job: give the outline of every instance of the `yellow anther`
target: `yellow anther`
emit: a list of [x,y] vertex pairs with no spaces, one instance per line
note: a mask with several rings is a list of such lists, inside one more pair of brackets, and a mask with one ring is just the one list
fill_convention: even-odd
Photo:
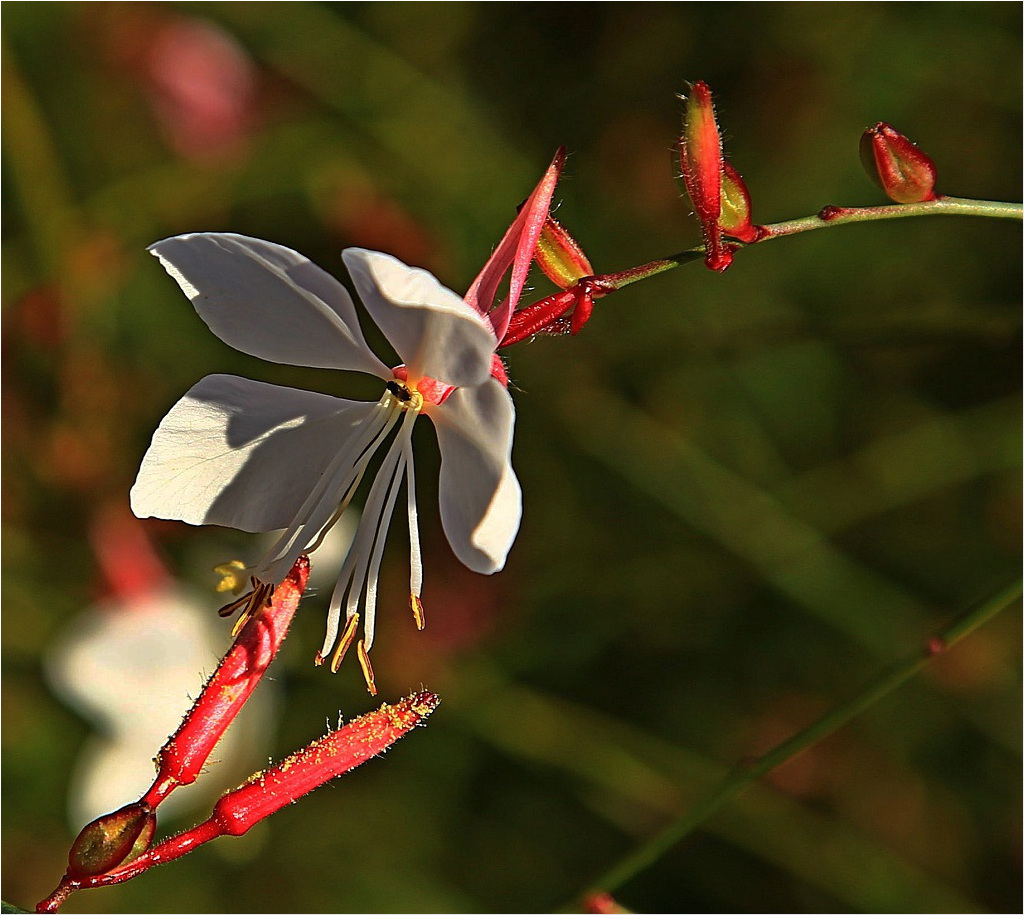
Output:
[[364,641],[360,640],[357,646],[357,650],[358,658],[369,693],[373,696],[377,695],[377,689],[375,684],[374,673],[366,650]]
[[357,632],[359,621],[359,615],[357,612],[347,620],[338,644],[333,655],[331,662],[331,672],[336,674],[347,652],[355,638]]
[[421,631],[425,628],[425,617],[422,602],[417,594],[410,594],[410,604],[417,629]]
[[236,636],[252,616],[265,606],[270,606],[275,588],[274,584],[262,583],[254,577],[250,579],[251,589],[240,597],[221,608],[217,613],[222,617],[228,617],[238,610],[242,610],[232,629],[232,637]]
[[247,567],[244,563],[236,559],[215,566],[213,571],[221,577],[214,589],[219,593],[230,591],[235,594],[240,594],[246,584],[246,577],[244,573]]

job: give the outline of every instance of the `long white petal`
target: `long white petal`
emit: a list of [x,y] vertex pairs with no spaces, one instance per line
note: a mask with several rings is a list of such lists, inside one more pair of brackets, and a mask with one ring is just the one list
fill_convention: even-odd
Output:
[[375,403],[356,402],[227,375],[211,375],[198,382],[164,417],[154,435],[131,492],[131,506],[136,516],[174,519],[193,524],[217,524],[257,533],[287,527],[341,447],[380,406]]
[[362,371],[388,380],[392,374],[368,348],[360,328],[351,296],[339,281],[297,252],[277,244],[240,235],[220,233],[195,233],[164,239],[149,248],[190,299],[198,313],[220,340],[241,351],[277,363]]
[[506,389],[493,378],[478,387],[457,389],[440,407],[431,407],[429,414],[435,423],[442,460],[440,472],[439,495],[442,524],[455,555],[473,571],[490,574],[502,568],[519,528],[522,511],[521,489],[511,465],[511,451],[515,409]]
[[445,287],[427,271],[410,267],[390,255],[350,247],[343,252],[343,258],[365,306],[409,370],[410,379],[414,381],[425,375],[455,386],[479,384],[488,377],[497,341],[489,324],[457,294]]

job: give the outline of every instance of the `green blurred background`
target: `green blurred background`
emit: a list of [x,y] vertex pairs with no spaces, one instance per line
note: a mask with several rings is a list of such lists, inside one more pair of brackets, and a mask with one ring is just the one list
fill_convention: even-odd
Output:
[[[405,603],[406,546],[398,524],[387,554],[375,666],[384,699],[427,685],[445,700],[431,721],[388,754],[236,840],[223,840],[119,888],[79,894],[67,911],[532,911],[558,906],[711,788],[725,766],[769,748],[854,691],[957,612],[1013,578],[1019,566],[1019,228],[1014,223],[950,218],[854,226],[775,242],[742,254],[724,277],[692,265],[604,299],[579,338],[542,338],[509,351],[518,415],[515,461],[526,494],[523,527],[503,575],[477,578],[452,560],[436,516],[436,449],[428,428],[418,429],[428,631],[415,634]],[[826,204],[882,203],[857,161],[859,132],[879,119],[893,123],[935,157],[944,193],[1008,201],[1020,196],[1021,52],[1019,4],[8,3],[3,3],[4,899],[29,907],[56,884],[73,834],[65,813],[69,770],[93,726],[52,695],[39,662],[70,621],[108,588],[96,562],[97,519],[123,513],[141,454],[164,411],[201,376],[216,371],[354,396],[377,396],[363,380],[263,363],[232,351],[209,333],[144,246],[179,231],[228,230],[286,243],[344,279],[338,252],[348,244],[385,249],[464,290],[560,143],[571,150],[557,213],[601,271],[619,270],[699,242],[670,157],[686,80],[706,79],[714,90],[731,160],[749,181],[758,222],[808,215]],[[737,800],[617,895],[637,911],[1020,911],[1020,613],[1005,612],[907,686]],[[334,677],[309,663],[322,635],[323,593],[307,600],[276,668],[281,717],[266,719],[266,748],[243,763],[250,771],[322,734],[325,721],[373,708],[354,663]],[[251,537],[150,521],[144,526],[175,575],[214,610],[212,562],[256,552]],[[180,829],[206,815],[201,808],[163,826]]]

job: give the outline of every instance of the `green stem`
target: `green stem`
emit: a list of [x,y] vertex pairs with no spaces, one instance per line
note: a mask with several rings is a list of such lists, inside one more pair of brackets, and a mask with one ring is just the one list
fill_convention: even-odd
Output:
[[730,800],[765,775],[840,728],[911,678],[934,656],[947,650],[1021,597],[1021,584],[1019,579],[980,603],[927,642],[924,647],[888,668],[857,695],[835,707],[810,725],[755,760],[733,769],[713,791],[695,804],[688,812],[610,869],[592,884],[585,895],[614,891],[651,865]]
[[[817,214],[759,227],[764,234],[754,243],[739,246],[740,250],[775,239],[804,232],[856,223],[933,215],[979,216],[1021,221],[1024,209],[1021,204],[967,199],[944,196],[934,200],[911,204],[896,204],[868,207],[849,207],[827,206]],[[631,269],[598,277],[602,284],[612,291],[704,257],[705,247],[700,245]]]
[[818,229],[853,223],[932,215],[950,215],[973,216],[1022,220],[1022,205],[993,201],[984,201],[947,197],[941,197],[933,200],[910,204],[896,204],[871,207],[825,207],[818,214],[765,226],[766,233],[757,243],[780,237]]

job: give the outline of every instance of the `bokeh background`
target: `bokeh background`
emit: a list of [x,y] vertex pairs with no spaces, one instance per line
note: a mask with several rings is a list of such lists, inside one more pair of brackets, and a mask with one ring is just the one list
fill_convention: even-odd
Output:
[[[602,300],[579,338],[542,338],[509,352],[519,418],[514,458],[526,493],[523,528],[504,574],[477,578],[452,560],[436,516],[436,449],[428,424],[417,430],[429,629],[415,634],[405,603],[406,545],[398,524],[386,557],[375,664],[384,699],[427,685],[445,698],[434,718],[385,757],[286,810],[242,839],[223,840],[122,887],[78,895],[66,911],[531,911],[555,908],[707,792],[727,767],[775,744],[857,689],[962,609],[1013,579],[1019,567],[1020,227],[1010,222],[941,218],[847,227],[774,242],[742,254],[724,277],[691,265]],[[713,86],[731,160],[749,181],[759,222],[804,216],[827,204],[883,203],[857,161],[860,130],[884,118],[918,142],[937,160],[944,193],[1009,201],[1021,195],[1021,52],[1019,4],[4,3],[3,7],[3,898],[28,908],[57,883],[73,833],[68,796],[82,752],[108,726],[56,694],[53,655],[92,604],[128,603],[169,582],[213,622],[205,667],[190,672],[193,694],[229,638],[214,618],[213,563],[259,551],[253,537],[127,517],[127,493],[152,431],[168,407],[202,375],[219,371],[352,396],[377,396],[363,379],[266,364],[234,352],[211,335],[144,247],[180,231],[231,230],[290,245],[344,279],[338,252],[348,244],[387,250],[464,290],[560,143],[571,150],[558,213],[601,271],[619,270],[699,242],[670,154],[687,79]],[[1020,911],[1020,622],[1017,608],[1005,612],[898,692],[731,804],[617,895],[637,911]],[[280,659],[254,744],[208,772],[220,788],[322,733],[326,723],[373,708],[354,663],[333,677],[310,662],[321,637],[325,586],[305,603]],[[134,674],[167,666],[159,645],[117,653]],[[132,678],[111,689],[146,719],[146,687]],[[205,817],[209,796],[163,826],[175,830]]]

